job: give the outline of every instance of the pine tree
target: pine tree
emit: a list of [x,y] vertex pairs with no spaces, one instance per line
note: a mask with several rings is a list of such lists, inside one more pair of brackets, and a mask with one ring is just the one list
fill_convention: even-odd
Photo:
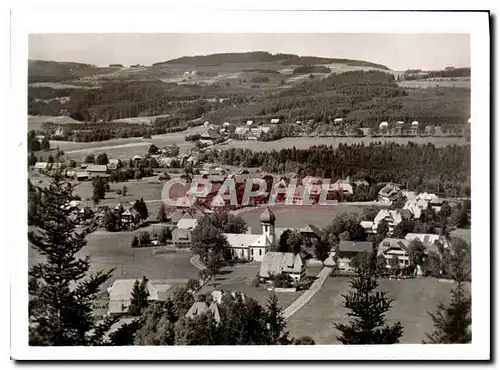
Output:
[[273,291],[268,299],[267,310],[267,320],[269,332],[270,342],[269,344],[274,345],[284,345],[291,344],[293,341],[288,338],[288,334],[289,334],[286,330],[286,323],[283,312],[279,304],[279,301],[277,296]]
[[137,279],[134,284],[131,296],[131,303],[129,307],[129,314],[133,316],[137,316],[141,315],[142,311],[148,306],[148,301],[149,293],[147,289],[147,280],[144,276],[140,284]]
[[133,241],[132,239],[131,247],[134,248],[139,246],[139,241],[137,236],[134,236]]
[[167,217],[166,216],[166,209],[164,203],[161,203],[160,207],[158,211],[157,217],[157,221],[162,222],[166,221]]
[[403,331],[402,325],[398,322],[391,326],[386,325],[385,313],[390,309],[392,303],[392,299],[388,299],[385,292],[372,292],[378,285],[376,279],[370,275],[368,270],[358,270],[358,276],[351,281],[350,285],[354,290],[343,296],[344,300],[344,307],[350,311],[346,315],[354,318],[348,325],[340,324],[335,324],[335,328],[343,334],[336,338],[343,344],[391,344],[398,343]]
[[33,266],[29,271],[30,282],[29,287],[30,302],[29,307],[29,345],[43,345],[60,346],[79,345],[83,346],[104,344],[103,336],[115,321],[110,319],[98,324],[92,313],[92,304],[101,287],[112,275],[112,270],[89,275],[90,257],[76,258],[77,253],[86,245],[86,236],[95,229],[95,225],[85,227],[76,232],[78,221],[62,206],[75,199],[74,186],[64,180],[60,174],[56,173],[47,188],[37,187],[40,197],[37,201],[37,213],[32,221],[35,228],[27,233],[30,244],[45,260]]
[[451,276],[456,282],[456,287],[451,290],[451,301],[447,307],[442,303],[438,304],[436,313],[428,313],[433,320],[435,329],[432,333],[426,334],[428,341],[423,343],[445,343],[449,344],[456,343],[470,343],[472,338],[470,329],[471,323],[471,296],[465,293],[464,285],[470,274],[470,247],[464,240],[457,238],[453,238],[451,244],[452,244],[451,267]]

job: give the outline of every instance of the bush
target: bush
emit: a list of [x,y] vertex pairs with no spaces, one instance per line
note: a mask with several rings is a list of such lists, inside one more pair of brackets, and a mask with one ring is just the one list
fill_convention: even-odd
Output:
[[251,284],[253,288],[254,287],[259,287],[260,285],[260,279],[257,277],[253,279]]
[[122,194],[122,190],[121,189],[117,189],[116,192],[117,195],[121,195]]

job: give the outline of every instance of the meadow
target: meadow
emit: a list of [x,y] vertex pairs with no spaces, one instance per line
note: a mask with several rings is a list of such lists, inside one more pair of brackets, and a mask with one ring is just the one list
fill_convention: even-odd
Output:
[[[310,223],[321,229],[327,227],[332,221],[336,215],[343,213],[363,213],[364,206],[352,205],[346,203],[329,206],[280,206],[270,207],[276,217],[276,227],[286,227],[295,228],[304,227]],[[259,218],[263,211],[263,208],[253,208],[240,213],[239,214],[249,225],[253,233],[261,233],[262,229]]]
[[[452,284],[448,282],[442,282],[432,278],[422,278],[418,279],[398,280],[380,280],[379,290],[386,291],[389,298],[393,299],[392,308],[387,314],[388,324],[400,321],[404,328],[403,336],[399,343],[410,344],[421,344],[426,337],[425,333],[433,331],[433,323],[427,312],[434,312],[438,303],[446,303],[449,298],[449,294]],[[347,293],[350,289],[348,277],[329,277],[313,298],[300,310],[290,317],[287,321],[290,334],[296,337],[307,335],[312,336],[317,344],[340,344],[336,337],[341,334],[334,327],[334,323],[341,323],[346,324],[350,321],[346,310],[343,306],[343,294]]]

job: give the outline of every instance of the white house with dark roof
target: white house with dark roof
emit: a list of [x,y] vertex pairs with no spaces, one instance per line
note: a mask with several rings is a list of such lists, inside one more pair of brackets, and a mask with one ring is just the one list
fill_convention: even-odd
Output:
[[408,246],[409,246],[409,241],[405,239],[390,238],[386,238],[379,244],[377,252],[377,256],[381,255],[385,258],[386,262],[386,268],[391,268],[391,261],[394,257],[398,258],[401,268],[409,267],[410,263],[410,258]]

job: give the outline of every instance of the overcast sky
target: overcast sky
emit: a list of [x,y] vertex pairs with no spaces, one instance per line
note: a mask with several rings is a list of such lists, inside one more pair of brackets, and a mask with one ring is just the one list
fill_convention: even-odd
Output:
[[186,56],[233,52],[266,51],[273,53],[288,53],[301,55],[364,60],[385,65],[394,70],[415,69],[442,69],[448,66],[461,67],[470,67],[470,46],[468,34],[233,34],[196,34],[33,34],[29,36],[29,59],[81,62],[103,66],[113,63],[119,63],[124,65],[137,64],[151,65],[153,63]]

